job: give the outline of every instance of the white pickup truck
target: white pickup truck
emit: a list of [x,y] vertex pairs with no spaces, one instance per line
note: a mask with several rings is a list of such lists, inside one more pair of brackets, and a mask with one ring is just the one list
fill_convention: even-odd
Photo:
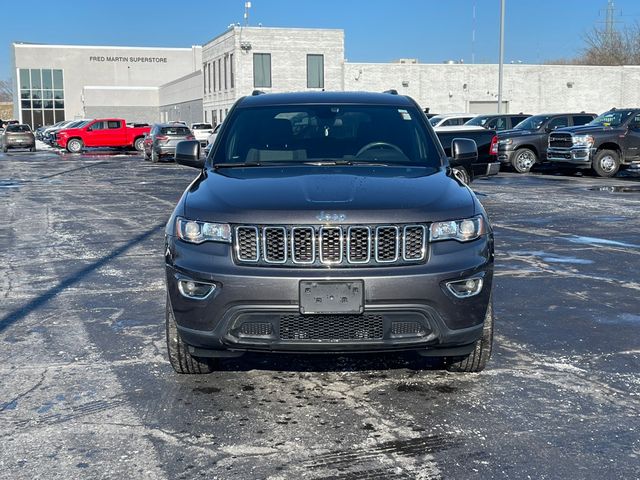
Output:
[[213,126],[209,123],[195,123],[191,125],[191,130],[194,135],[196,140],[200,142],[201,147],[205,147],[207,144],[207,140],[209,136],[213,133]]

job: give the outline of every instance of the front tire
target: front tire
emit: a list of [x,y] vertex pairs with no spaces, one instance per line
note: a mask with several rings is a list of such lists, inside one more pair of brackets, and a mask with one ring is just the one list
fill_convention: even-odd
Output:
[[78,139],[72,139],[68,141],[66,148],[70,153],[80,153],[82,150],[84,145],[83,144],[82,140]]
[[592,167],[598,176],[603,177],[612,177],[620,170],[620,160],[618,152],[611,150],[599,150],[596,154],[592,162]]
[[174,370],[178,373],[183,374],[205,374],[213,372],[216,363],[214,358],[209,358],[197,357],[190,354],[188,350],[188,346],[184,343],[178,332],[174,314],[168,298],[167,297],[166,308],[166,337],[169,361]]
[[494,331],[494,320],[492,299],[490,299],[485,317],[482,337],[477,341],[473,351],[467,357],[460,359],[451,359],[445,358],[445,365],[447,370],[451,372],[465,372],[474,373],[481,372],[486,366],[491,356]]
[[518,173],[528,173],[531,169],[533,165],[537,162],[537,157],[535,153],[531,150],[527,148],[523,148],[516,151],[512,159],[511,163],[514,169]]

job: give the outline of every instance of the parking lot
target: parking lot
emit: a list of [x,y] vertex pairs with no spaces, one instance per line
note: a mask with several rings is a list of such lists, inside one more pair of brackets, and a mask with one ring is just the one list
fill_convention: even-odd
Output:
[[640,174],[631,172],[612,179],[583,176],[560,176],[547,171],[526,175],[507,173],[472,184],[492,219],[496,235],[495,351],[487,370],[480,374],[452,374],[435,370],[418,355],[315,356],[251,355],[222,361],[222,370],[206,376],[178,376],[168,364],[164,341],[163,227],[173,207],[196,171],[169,163],[152,164],[133,154],[70,154],[14,152],[0,155],[0,361],[0,479],[130,478],[311,479],[640,478]]

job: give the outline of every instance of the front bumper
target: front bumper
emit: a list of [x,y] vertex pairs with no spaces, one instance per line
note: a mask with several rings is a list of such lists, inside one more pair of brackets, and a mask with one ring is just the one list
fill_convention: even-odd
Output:
[[592,162],[592,157],[595,152],[595,149],[587,147],[576,147],[566,148],[550,147],[547,151],[547,160],[550,162],[560,164],[569,164],[576,166],[590,167]]
[[515,150],[508,148],[503,148],[499,147],[498,151],[498,155],[497,157],[499,162],[502,164],[510,165],[512,157],[515,152]]
[[[470,350],[480,337],[492,286],[493,268],[493,239],[489,234],[465,245],[454,241],[431,243],[429,259],[425,264],[405,266],[362,268],[271,268],[234,265],[229,244],[210,243],[192,245],[167,236],[166,255],[166,276],[168,296],[181,337],[198,355],[206,356],[208,351],[364,352],[378,351],[419,350],[462,347]],[[300,280],[362,280],[364,284],[364,312],[360,315],[301,315],[299,306]],[[468,277],[483,277],[483,287],[478,295],[462,299],[454,297],[444,286],[447,281],[464,279]],[[185,297],[178,289],[180,279],[215,284],[216,288],[210,296],[202,300]]]

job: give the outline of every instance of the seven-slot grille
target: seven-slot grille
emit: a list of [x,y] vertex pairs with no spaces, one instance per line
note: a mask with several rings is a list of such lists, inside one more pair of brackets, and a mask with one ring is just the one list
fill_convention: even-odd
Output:
[[558,148],[569,148],[573,146],[572,137],[570,133],[552,133],[549,138],[549,147]]
[[348,266],[371,265],[391,265],[405,263],[420,263],[426,259],[427,249],[427,230],[425,225],[411,224],[412,225],[330,226],[235,226],[234,247],[236,260],[240,263],[249,263],[264,266],[280,265],[299,266]]

